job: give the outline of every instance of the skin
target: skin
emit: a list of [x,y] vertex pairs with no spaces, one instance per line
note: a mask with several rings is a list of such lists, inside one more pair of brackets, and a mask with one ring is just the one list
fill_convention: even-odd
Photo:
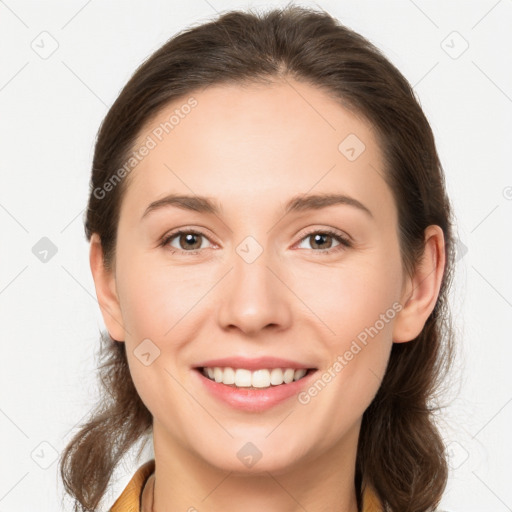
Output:
[[[354,480],[356,451],[362,415],[377,393],[393,344],[413,340],[421,331],[436,302],[444,268],[444,235],[437,225],[425,230],[425,253],[413,276],[404,274],[399,253],[397,207],[384,179],[382,154],[370,125],[312,86],[289,80],[269,85],[215,85],[193,95],[199,104],[132,170],[121,208],[114,270],[105,270],[99,236],[91,237],[90,261],[98,299],[110,336],[125,343],[130,369],[137,391],[152,414],[156,470],[144,492],[145,510],[149,510],[154,483],[154,511],[176,510],[247,511],[357,511]],[[250,357],[269,355],[307,362],[323,373],[360,333],[396,303],[402,308],[337,375],[320,393],[304,406],[293,398],[262,413],[243,412],[218,402],[198,385],[192,367],[202,360],[234,355]],[[350,195],[371,210],[373,218],[350,205],[337,205],[284,215],[283,204],[297,194],[335,192]],[[173,192],[214,198],[223,208],[221,215],[188,211],[170,205],[141,218],[148,204]],[[198,252],[193,255],[179,236],[163,247],[158,240],[176,228],[200,230],[206,236],[197,238]],[[355,134],[367,146],[357,159],[350,162],[337,148],[348,134]],[[249,265],[235,250],[248,235],[254,238],[264,251]],[[331,228],[354,239],[352,247],[339,246],[337,239],[327,237],[318,248],[311,233]],[[161,353],[149,366],[143,365],[133,352],[148,337]],[[262,457],[251,469],[240,462],[236,452],[250,440],[262,453]],[[185,100],[167,105],[140,134],[141,142]]]

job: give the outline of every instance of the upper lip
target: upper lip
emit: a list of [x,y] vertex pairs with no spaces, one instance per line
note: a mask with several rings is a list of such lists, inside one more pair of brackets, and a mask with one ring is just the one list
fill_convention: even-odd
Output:
[[299,369],[314,369],[314,367],[310,365],[291,360],[273,357],[262,356],[257,358],[233,357],[229,357],[205,361],[195,365],[196,368],[211,367],[229,367],[239,369],[257,370],[258,369],[288,368]]

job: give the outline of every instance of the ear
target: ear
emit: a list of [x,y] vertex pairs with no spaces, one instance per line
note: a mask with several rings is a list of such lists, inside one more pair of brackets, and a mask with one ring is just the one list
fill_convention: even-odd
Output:
[[403,307],[396,317],[393,330],[393,342],[400,343],[413,340],[420,334],[437,301],[445,266],[445,255],[444,234],[439,225],[429,225],[425,231],[425,248],[421,260],[418,264],[413,276],[407,278],[404,292],[400,301]]
[[101,240],[97,233],[93,233],[91,237],[89,259],[98,301],[104,321],[111,338],[118,341],[124,341],[125,337],[125,333],[119,300],[117,295],[115,277],[114,272],[105,268]]

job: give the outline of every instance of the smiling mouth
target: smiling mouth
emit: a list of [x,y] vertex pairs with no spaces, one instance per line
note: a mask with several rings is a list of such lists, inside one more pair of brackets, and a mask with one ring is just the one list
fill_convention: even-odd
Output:
[[300,380],[316,370],[316,368],[302,368],[298,369],[290,368],[277,368],[267,369],[263,368],[252,371],[247,369],[239,368],[235,369],[231,367],[201,367],[196,368],[202,375],[210,380],[235,388],[256,389],[262,389],[289,384],[296,381]]

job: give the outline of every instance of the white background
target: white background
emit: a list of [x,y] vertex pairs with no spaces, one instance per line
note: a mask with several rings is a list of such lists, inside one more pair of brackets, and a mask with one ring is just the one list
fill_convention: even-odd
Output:
[[[0,302],[1,350],[0,440],[1,446],[0,511],[52,511],[72,509],[61,503],[63,489],[57,477],[57,457],[95,401],[97,391],[95,375],[99,330],[104,329],[88,264],[88,248],[83,231],[82,217],[86,202],[94,140],[100,122],[135,68],[177,31],[233,8],[284,6],[285,2],[253,2],[209,0],[174,1],[32,1],[0,0],[0,230]],[[453,512],[512,511],[512,443],[510,436],[512,421],[512,341],[508,324],[512,316],[511,238],[512,200],[511,144],[512,124],[512,0],[448,1],[399,0],[378,2],[341,0],[299,3],[324,9],[380,47],[414,87],[435,134],[457,220],[460,255],[452,301],[459,346],[453,402],[443,415],[443,433],[452,453],[450,481],[440,508]],[[142,461],[129,456],[116,473],[106,506],[113,502]],[[31,250],[42,237],[50,238],[58,252],[44,263]]]

